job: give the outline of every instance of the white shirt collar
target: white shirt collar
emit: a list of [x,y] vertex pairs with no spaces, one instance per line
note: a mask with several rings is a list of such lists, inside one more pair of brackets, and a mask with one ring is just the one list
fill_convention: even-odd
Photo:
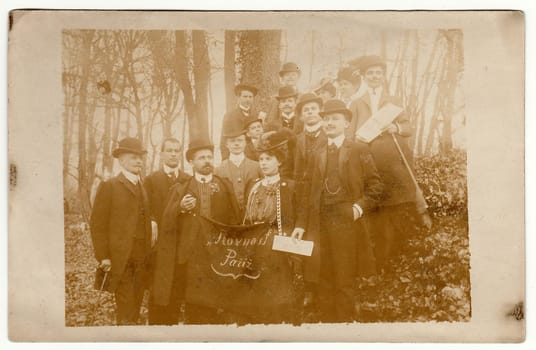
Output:
[[230,153],[229,155],[229,159],[235,166],[239,167],[244,159],[245,157],[244,153],[236,154]]
[[197,181],[201,183],[205,182],[206,183],[210,183],[212,180],[213,176],[212,174],[206,175],[201,174],[194,172],[194,176]]
[[318,123],[312,126],[305,124],[304,127],[305,131],[312,133],[317,132],[319,131],[322,125],[322,122],[318,122]]
[[266,186],[275,184],[276,183],[280,181],[280,174],[278,173],[279,174],[269,176],[265,176],[262,181],[262,184]]
[[251,107],[247,107],[240,105],[239,104],[239,108],[242,110],[246,112],[249,112],[250,108]]
[[293,117],[294,119],[295,113],[293,112],[289,113],[291,114],[286,114],[283,112],[281,112],[282,117],[288,120],[292,119]]
[[339,149],[344,141],[345,137],[344,133],[340,135],[334,138],[328,138],[328,146],[334,144],[338,147]]
[[123,168],[121,168],[121,171],[123,174],[127,179],[128,180],[136,186],[139,180],[139,176],[130,172]]
[[380,96],[382,93],[382,88],[381,86],[374,89],[370,87],[367,88],[367,90],[370,96]]
[[178,166],[174,168],[172,168],[164,164],[163,166],[164,172],[168,175],[173,172],[177,178],[178,176]]

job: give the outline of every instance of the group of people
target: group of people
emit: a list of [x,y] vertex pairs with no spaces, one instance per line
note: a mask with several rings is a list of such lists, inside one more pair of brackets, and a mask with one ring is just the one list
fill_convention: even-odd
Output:
[[303,277],[305,294],[301,300],[289,299],[276,310],[263,310],[261,299],[257,318],[246,318],[246,323],[273,323],[288,322],[292,319],[290,303],[302,303],[317,310],[319,322],[353,322],[360,302],[354,298],[356,278],[371,276],[389,267],[389,258],[395,254],[416,216],[416,189],[411,173],[412,155],[407,142],[411,129],[407,115],[402,111],[372,142],[364,143],[355,138],[358,129],[387,103],[401,105],[396,99],[388,95],[385,85],[386,62],[378,56],[363,56],[340,70],[335,82],[325,80],[312,92],[299,93],[296,87],[301,72],[297,64],[290,62],[283,65],[279,73],[281,84],[270,110],[265,113],[256,110],[254,104],[257,88],[246,84],[236,85],[237,108],[224,115],[220,147],[222,162],[216,167],[214,163],[215,146],[207,139],[191,139],[185,155],[193,170],[191,176],[178,168],[183,146],[180,140],[173,138],[163,140],[161,151],[162,168],[142,179],[143,156],[146,152],[136,138],[124,138],[113,152],[121,167],[119,174],[101,184],[95,197],[90,225],[95,254],[99,267],[109,273],[108,291],[114,292],[118,325],[137,324],[144,291],[150,290],[149,324],[162,325],[178,324],[181,313],[186,324],[219,324],[245,321],[240,311],[187,298],[189,288],[204,288],[203,281],[188,276],[192,253],[201,248],[196,238],[209,223],[204,217],[223,224],[243,225],[265,223],[272,225],[278,234],[315,242],[311,256],[303,256],[274,250],[262,259],[277,261],[279,273],[285,276],[273,289],[282,291],[294,289],[293,276],[297,273]]

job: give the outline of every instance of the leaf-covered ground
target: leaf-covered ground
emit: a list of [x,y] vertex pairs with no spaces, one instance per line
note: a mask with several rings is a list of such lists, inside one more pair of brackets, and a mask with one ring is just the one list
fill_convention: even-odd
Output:
[[376,276],[358,281],[357,296],[362,302],[362,322],[399,322],[440,321],[469,321],[471,314],[470,289],[470,258],[467,225],[466,219],[444,217],[435,220],[434,227],[430,232],[418,231],[407,240],[401,253],[390,260],[391,269],[382,272]]
[[[115,325],[113,294],[94,290],[93,285],[95,271],[97,264],[93,254],[93,249],[87,224],[83,223],[81,216],[67,214],[65,219],[65,326],[94,326]],[[147,294],[144,299],[140,321],[143,325],[147,318]]]
[[[364,322],[461,321],[468,321],[471,316],[468,233],[465,218],[442,217],[436,218],[431,232],[417,232],[408,239],[401,253],[390,261],[391,269],[366,280],[358,280],[356,292],[361,308],[359,321]],[[115,324],[113,294],[93,290],[93,281],[96,262],[93,256],[92,244],[87,226],[81,222],[81,217],[77,215],[66,215],[65,228],[65,269],[66,326],[94,326]],[[145,324],[147,317],[147,294],[142,305],[141,323]]]

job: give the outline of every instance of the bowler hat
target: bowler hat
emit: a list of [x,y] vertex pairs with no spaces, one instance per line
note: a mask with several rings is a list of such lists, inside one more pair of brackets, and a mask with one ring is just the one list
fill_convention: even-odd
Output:
[[298,92],[296,90],[293,86],[286,85],[279,88],[278,93],[278,95],[274,97],[278,100],[285,99],[291,97],[296,97],[298,96]]
[[122,154],[127,153],[131,153],[141,155],[147,153],[143,148],[142,144],[140,140],[135,138],[128,137],[119,141],[117,148],[113,150],[112,155],[113,157],[118,158]]
[[301,114],[301,108],[307,103],[312,102],[316,102],[319,106],[321,108],[323,103],[322,98],[317,96],[313,93],[306,93],[302,95],[301,95],[298,101],[296,106],[296,110],[298,114]]
[[262,125],[262,118],[261,120],[258,116],[252,115],[250,115],[244,119],[244,123],[243,124],[245,129],[246,129],[250,126],[249,125],[255,122],[260,122]]
[[242,90],[243,91],[247,91],[251,92],[254,96],[256,96],[258,92],[258,89],[255,87],[251,85],[245,84],[239,84],[235,86],[234,91],[236,96],[239,96]]
[[318,94],[322,91],[326,91],[330,93],[331,96],[335,96],[336,94],[336,89],[334,85],[331,82],[327,81],[315,90],[315,93]]
[[379,66],[383,68],[385,71],[386,67],[386,64],[384,60],[379,56],[375,55],[371,55],[369,56],[364,56],[359,59],[360,70],[364,75],[368,68],[375,66]]
[[228,127],[223,130],[223,137],[226,138],[234,138],[246,133],[246,130],[243,128],[232,126],[233,127]]
[[338,72],[337,77],[337,81],[345,80],[348,81],[354,85],[356,85],[360,84],[361,80],[361,78],[358,70],[352,67],[342,67]]
[[323,117],[330,114],[337,113],[342,113],[348,121],[351,121],[352,116],[352,112],[348,109],[347,108],[345,103],[341,100],[336,99],[332,99],[327,101],[324,105],[324,109],[319,114]]
[[285,74],[290,72],[294,72],[301,73],[299,66],[296,63],[292,62],[287,62],[283,64],[279,72],[279,76],[281,77]]
[[190,141],[188,149],[186,152],[186,157],[187,161],[193,160],[193,156],[196,151],[206,149],[211,150],[213,153],[214,149],[214,145],[208,140],[204,139],[195,139],[191,141]]

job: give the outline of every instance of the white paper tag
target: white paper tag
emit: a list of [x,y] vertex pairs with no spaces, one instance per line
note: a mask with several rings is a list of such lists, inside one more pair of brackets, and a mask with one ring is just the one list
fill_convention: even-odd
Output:
[[274,238],[272,248],[274,250],[293,253],[306,256],[311,256],[313,249],[314,245],[313,241],[300,240],[296,240],[286,236],[276,235]]

